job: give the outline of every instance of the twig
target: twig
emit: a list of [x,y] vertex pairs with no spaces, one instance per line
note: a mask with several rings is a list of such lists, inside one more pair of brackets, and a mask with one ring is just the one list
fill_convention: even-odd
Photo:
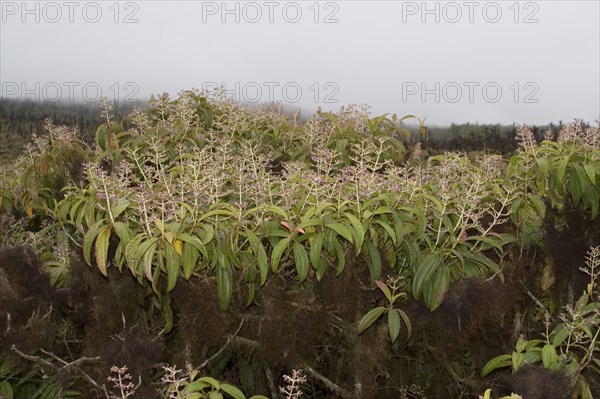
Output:
[[84,363],[94,363],[99,361],[100,357],[91,358],[83,357],[71,362],[67,362],[54,354],[43,349],[40,350],[45,354],[48,355],[64,365],[60,368],[45,359],[38,356],[27,355],[21,351],[13,344],[10,349],[24,359],[39,363],[53,370],[57,373],[60,371],[73,367],[87,379],[95,388],[104,392],[108,396],[105,386],[98,383],[83,370],[79,366]]
[[278,394],[274,383],[272,374],[270,368],[266,365],[265,364],[263,368],[267,381],[267,385],[268,385],[271,396],[272,399],[276,399],[278,398]]
[[[524,290],[531,299],[535,302],[538,307],[544,311],[544,313],[549,313],[546,308],[539,299],[534,296],[529,290],[524,283],[525,282],[521,282],[521,284]],[[550,320],[552,320],[551,314],[550,316]]]
[[244,323],[244,319],[242,319],[237,329],[234,334],[229,336],[226,341],[224,345],[214,354],[203,362],[198,368],[199,371],[207,366],[223,352],[229,345],[233,339],[234,338],[238,335]]
[[345,399],[352,399],[352,395],[350,393],[327,378],[314,370],[311,367],[305,366],[303,368],[314,378],[318,380],[324,384],[329,390],[341,397]]

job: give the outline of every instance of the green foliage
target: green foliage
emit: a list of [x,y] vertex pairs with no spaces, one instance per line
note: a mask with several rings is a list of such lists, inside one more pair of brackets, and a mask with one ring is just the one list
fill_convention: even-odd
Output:
[[387,312],[388,318],[388,329],[391,342],[394,343],[398,337],[403,324],[407,333],[406,339],[410,338],[412,331],[412,326],[408,315],[402,310],[394,306],[397,300],[402,299],[406,299],[406,293],[401,291],[403,285],[401,279],[389,277],[387,284],[380,281],[375,281],[377,287],[383,294],[388,302],[387,307],[377,307],[371,310],[363,317],[359,323],[359,335],[367,329],[378,319]]
[[551,371],[564,370],[573,382],[573,397],[580,397],[586,399],[592,397],[587,378],[598,378],[600,374],[600,365],[597,359],[600,350],[597,346],[600,329],[600,294],[598,290],[598,278],[600,274],[600,246],[591,249],[586,260],[586,267],[580,269],[590,276],[590,282],[574,306],[567,306],[560,318],[561,322],[556,324],[551,331],[550,313],[546,313],[546,332],[543,339],[526,340],[520,337],[512,354],[503,354],[489,360],[482,370],[482,376],[486,376],[496,369],[511,366],[513,372],[518,371],[523,365],[539,363],[545,368]]

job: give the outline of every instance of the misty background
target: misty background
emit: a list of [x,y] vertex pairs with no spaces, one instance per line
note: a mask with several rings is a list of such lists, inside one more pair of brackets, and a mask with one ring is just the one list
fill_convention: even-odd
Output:
[[426,118],[429,125],[472,122],[541,124],[580,118],[592,123],[600,117],[600,1],[474,1],[470,2],[348,1],[246,2],[167,1],[27,2],[1,0],[0,5],[0,97],[4,99],[26,99],[34,101],[96,101],[100,95],[119,102],[132,103],[166,91],[175,97],[179,91],[193,88],[212,90],[223,84],[227,94],[244,103],[281,102],[289,108],[311,113],[318,109],[337,111],[341,105],[368,103],[373,114],[394,113]]

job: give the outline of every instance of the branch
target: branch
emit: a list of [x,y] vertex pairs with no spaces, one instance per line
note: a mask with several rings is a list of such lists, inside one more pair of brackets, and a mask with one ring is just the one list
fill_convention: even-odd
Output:
[[324,376],[312,369],[311,367],[306,366],[302,368],[304,369],[314,378],[318,380],[324,384],[329,390],[341,397],[345,399],[351,399],[354,397],[350,393],[333,382]]
[[263,367],[269,389],[271,396],[272,399],[276,399],[278,398],[278,394],[274,383],[272,374],[270,368],[266,365],[263,366]]
[[91,358],[83,357],[71,362],[67,362],[54,354],[43,349],[39,349],[45,354],[48,355],[64,365],[60,368],[48,361],[38,356],[27,355],[21,351],[13,344],[10,349],[24,359],[39,363],[48,367],[58,373],[69,368],[73,367],[80,373],[97,389],[107,393],[105,386],[98,383],[83,370],[79,366],[84,363],[94,363],[99,361],[100,357]]
[[207,366],[222,353],[229,346],[231,342],[239,333],[244,323],[244,319],[242,319],[237,329],[234,334],[229,336],[226,341],[224,345],[214,354],[203,362],[198,368],[199,371]]

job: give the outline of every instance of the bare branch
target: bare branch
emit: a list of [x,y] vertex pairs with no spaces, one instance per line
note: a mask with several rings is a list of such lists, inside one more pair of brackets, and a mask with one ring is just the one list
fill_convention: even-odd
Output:
[[206,367],[222,353],[229,346],[231,342],[239,333],[244,323],[244,319],[242,319],[237,329],[234,333],[233,335],[230,335],[224,345],[214,354],[203,362],[198,368],[198,370],[200,370]]

